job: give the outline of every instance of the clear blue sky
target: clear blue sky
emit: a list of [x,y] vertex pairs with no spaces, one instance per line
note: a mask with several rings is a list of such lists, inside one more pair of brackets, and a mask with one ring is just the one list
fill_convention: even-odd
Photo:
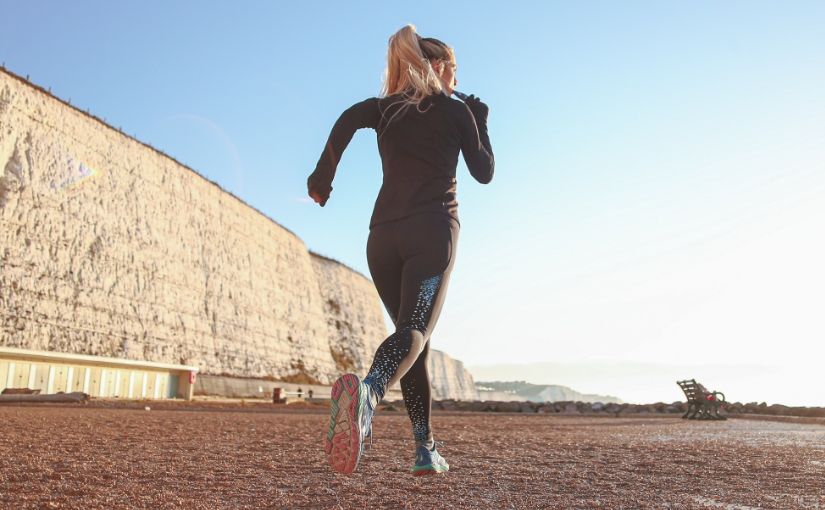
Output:
[[[426,13],[422,4],[315,2],[0,2],[0,58],[6,67],[175,157],[300,236],[308,247],[368,274],[364,252],[369,216],[382,178],[373,132],[359,132],[342,160],[330,202],[324,210],[307,201],[304,186],[335,119],[348,105],[379,93],[388,36],[408,22],[456,48],[460,91],[477,94],[490,105],[490,131],[497,162],[497,176],[488,187],[475,183],[463,167],[458,170],[462,229],[457,267],[433,345],[472,366],[550,362],[612,376],[570,378],[568,370],[531,375],[533,382],[571,384],[579,391],[609,393],[628,400],[674,400],[680,397],[673,379],[693,376],[708,358],[724,366],[703,377],[734,400],[825,405],[821,364],[825,352],[825,66],[825,2],[446,2]],[[646,365],[664,373],[661,384],[637,378]]]

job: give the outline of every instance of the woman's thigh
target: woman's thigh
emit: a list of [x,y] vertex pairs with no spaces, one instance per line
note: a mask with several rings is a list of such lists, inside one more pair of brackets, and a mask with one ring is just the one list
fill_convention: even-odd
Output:
[[403,260],[401,280],[400,300],[396,322],[397,329],[411,327],[424,333],[426,338],[432,331],[444,301],[451,271],[455,261],[459,229],[458,223],[448,216],[436,213],[420,213],[401,220],[396,231],[400,255]]
[[379,296],[393,322],[396,323],[399,312],[401,299],[402,275],[404,262],[400,255],[395,236],[397,222],[388,222],[375,225],[370,231],[367,247],[367,259],[370,273]]

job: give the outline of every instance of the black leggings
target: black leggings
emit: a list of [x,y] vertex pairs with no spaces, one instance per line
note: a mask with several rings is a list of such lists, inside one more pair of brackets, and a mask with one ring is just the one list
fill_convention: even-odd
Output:
[[426,441],[433,436],[430,422],[431,388],[427,365],[429,349],[429,338],[439,316],[445,297],[449,278],[455,259],[459,228],[457,221],[443,214],[424,212],[398,220],[377,224],[371,228],[367,248],[367,255],[370,272],[380,297],[395,325],[395,331],[377,349],[372,366],[364,381],[374,389],[380,400],[391,385],[400,379],[405,405],[411,420],[416,441]]

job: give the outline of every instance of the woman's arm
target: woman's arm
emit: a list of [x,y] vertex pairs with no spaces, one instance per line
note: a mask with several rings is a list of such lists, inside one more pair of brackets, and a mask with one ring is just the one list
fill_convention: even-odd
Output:
[[378,105],[378,99],[372,98],[360,103],[355,104],[344,112],[335,123],[314,172],[310,175],[307,182],[309,195],[323,207],[329,198],[332,188],[331,184],[334,178],[338,164],[346,148],[357,130],[363,128],[377,128],[381,117]]
[[495,161],[489,138],[487,126],[487,116],[489,109],[486,105],[471,95],[466,102],[465,131],[462,142],[462,153],[466,164],[472,176],[480,183],[487,184],[492,180],[494,173]]

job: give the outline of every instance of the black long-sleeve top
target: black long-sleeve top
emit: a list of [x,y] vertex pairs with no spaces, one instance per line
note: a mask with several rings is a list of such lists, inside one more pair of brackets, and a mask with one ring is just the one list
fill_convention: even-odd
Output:
[[456,169],[460,150],[472,176],[482,184],[491,182],[494,171],[494,159],[488,135],[486,118],[476,119],[466,104],[442,94],[434,94],[425,99],[418,107],[411,105],[399,113],[404,106],[399,95],[382,98],[372,98],[354,105],[345,111],[336,122],[315,170],[308,179],[308,191],[317,193],[321,198],[322,206],[329,197],[337,166],[345,149],[358,129],[371,128],[376,129],[383,170],[383,183],[374,208],[370,226],[402,218],[418,212],[439,212],[458,220],[456,193]]

